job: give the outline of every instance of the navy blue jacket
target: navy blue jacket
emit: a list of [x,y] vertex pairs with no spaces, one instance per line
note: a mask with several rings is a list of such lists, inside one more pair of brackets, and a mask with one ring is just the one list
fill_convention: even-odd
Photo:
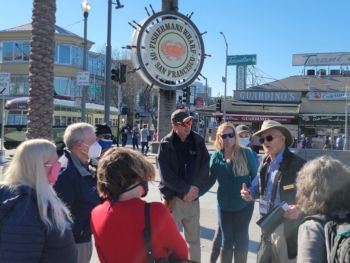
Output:
[[9,187],[2,185],[0,189],[0,262],[8,263],[19,262],[33,263],[36,262],[46,263],[77,262],[77,254],[71,229],[66,229],[61,237],[60,230],[56,229],[49,230],[40,218],[39,210],[37,204],[36,191],[28,186],[20,186],[14,189],[10,189]]
[[73,218],[74,222],[72,230],[75,241],[76,244],[90,242],[92,234],[90,226],[90,215],[93,208],[101,203],[96,188],[96,177],[90,175],[82,176],[72,162],[70,154],[65,150],[63,155],[60,159],[62,166],[58,179],[54,186],[58,196],[69,208]]

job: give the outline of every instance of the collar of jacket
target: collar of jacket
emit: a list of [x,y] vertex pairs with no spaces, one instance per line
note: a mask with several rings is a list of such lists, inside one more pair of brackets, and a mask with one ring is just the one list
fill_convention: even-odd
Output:
[[[175,132],[173,129],[169,134],[164,137],[161,142],[162,143],[166,146],[174,150],[175,150],[173,144],[173,140]],[[195,142],[196,145],[204,139],[199,135],[191,130],[190,134],[192,134]]]

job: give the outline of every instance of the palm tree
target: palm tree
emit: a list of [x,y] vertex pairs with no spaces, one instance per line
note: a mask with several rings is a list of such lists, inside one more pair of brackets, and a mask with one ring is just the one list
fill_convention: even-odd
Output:
[[28,117],[27,130],[26,135],[27,139],[40,138],[44,138],[52,140],[53,136],[52,132],[53,116],[54,73],[55,28],[55,24],[56,20],[55,16],[56,8],[56,0],[33,0],[32,25],[30,47],[29,86]]

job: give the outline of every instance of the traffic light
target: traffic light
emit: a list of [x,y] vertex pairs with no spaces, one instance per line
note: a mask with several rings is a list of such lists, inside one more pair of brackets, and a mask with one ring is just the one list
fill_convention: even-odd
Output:
[[121,113],[123,114],[121,115],[127,115],[128,113],[128,108],[126,107],[122,107]]
[[222,116],[216,116],[216,121],[220,123],[222,120]]
[[185,89],[182,89],[183,93],[182,97],[182,101],[185,105],[187,101],[187,88],[183,88]]
[[186,100],[188,103],[189,105],[190,103],[191,89],[191,87],[187,87],[186,90],[187,88],[186,96]]
[[180,104],[179,107],[179,109],[184,109],[184,105],[182,104]]
[[178,98],[178,102],[181,103],[182,103],[182,98],[181,94]]
[[216,103],[216,112],[221,112],[221,99],[218,99]]
[[111,79],[114,81],[119,81],[119,76],[120,78],[119,73],[119,69],[112,69],[111,72],[112,76],[111,74]]
[[126,65],[124,64],[120,64],[120,83],[122,83],[126,82]]

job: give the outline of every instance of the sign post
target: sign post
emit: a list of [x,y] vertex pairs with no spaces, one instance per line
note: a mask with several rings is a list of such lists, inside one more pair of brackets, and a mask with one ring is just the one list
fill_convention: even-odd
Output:
[[1,129],[1,144],[0,159],[0,163],[3,163],[4,161],[4,152],[3,148],[4,138],[4,108],[5,98],[4,100],[5,95],[9,95],[10,83],[10,73],[6,72],[0,72],[0,93],[2,97],[2,111],[1,120],[2,124]]

